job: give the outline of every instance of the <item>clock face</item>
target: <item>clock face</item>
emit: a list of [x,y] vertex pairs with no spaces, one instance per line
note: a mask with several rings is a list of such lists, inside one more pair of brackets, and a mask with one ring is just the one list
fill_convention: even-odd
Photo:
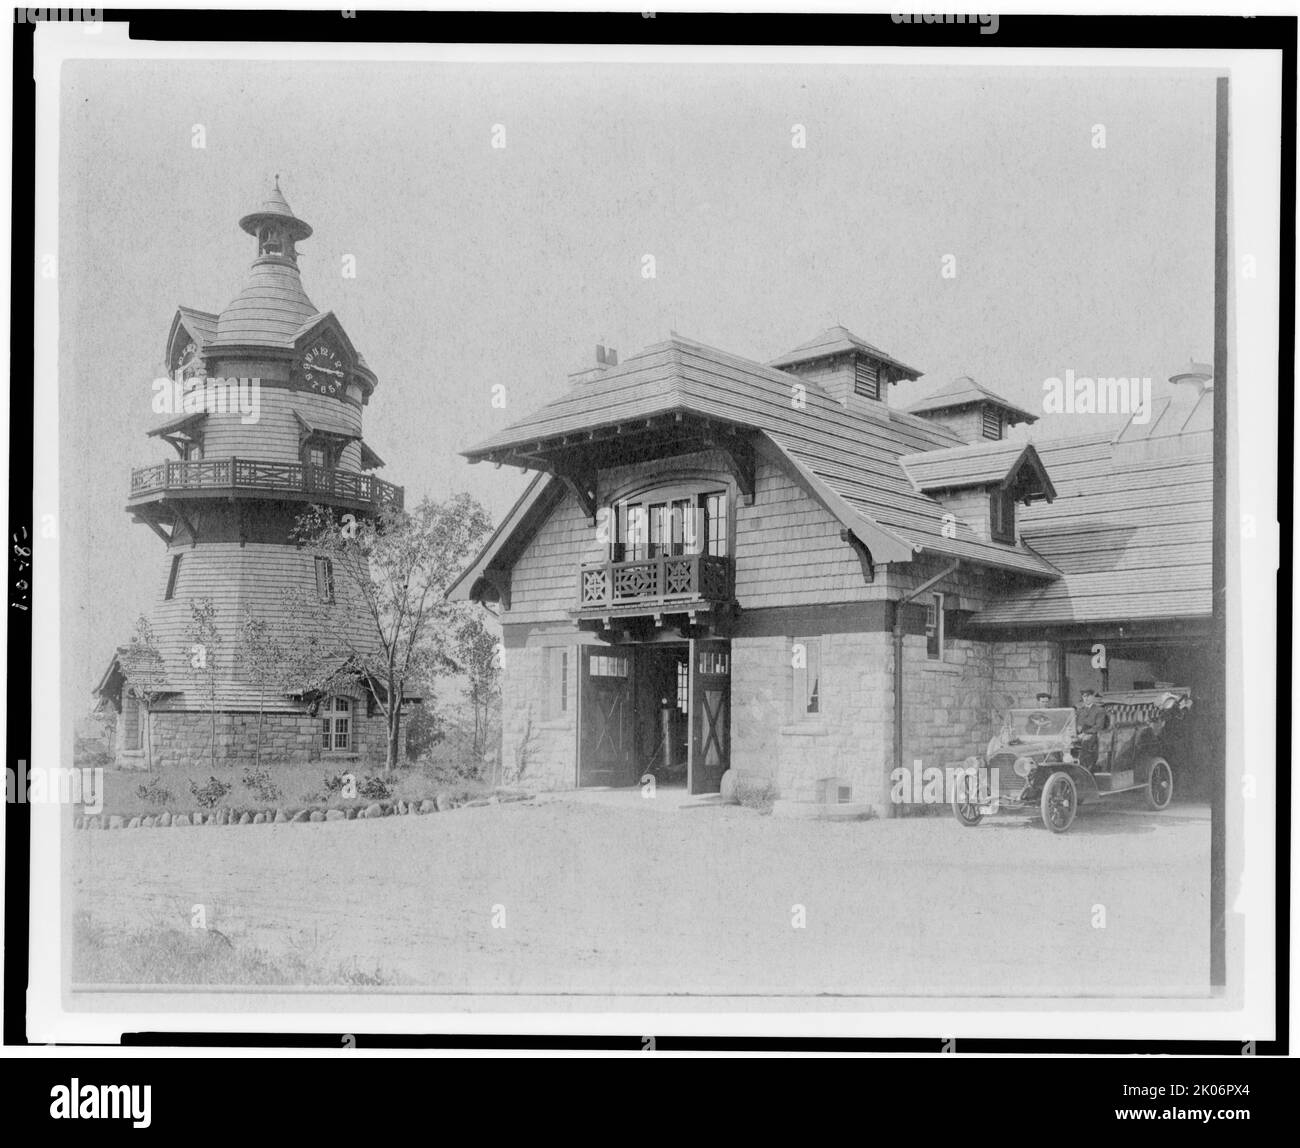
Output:
[[332,347],[325,343],[319,343],[307,349],[302,360],[303,378],[309,388],[319,393],[333,395],[342,391],[346,381],[346,373],[342,358]]
[[173,370],[178,371],[183,379],[187,379],[203,373],[203,365],[198,353],[197,345],[192,339],[178,352],[173,363]]

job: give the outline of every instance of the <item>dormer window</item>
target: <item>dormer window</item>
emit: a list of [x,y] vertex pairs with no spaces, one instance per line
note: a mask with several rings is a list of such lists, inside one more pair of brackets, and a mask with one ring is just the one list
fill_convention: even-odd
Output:
[[612,509],[611,561],[618,562],[703,553],[719,557],[728,555],[729,533],[727,495],[725,491],[691,491],[681,488],[656,490],[616,504]]
[[1006,488],[995,488],[990,493],[990,536],[994,541],[1013,544],[1016,540],[1015,513],[1016,501],[1014,491]]
[[880,384],[878,364],[871,360],[860,358],[855,360],[854,389],[855,394],[869,399],[880,400]]
[[984,439],[999,440],[1003,437],[1003,422],[1002,413],[994,407],[984,406],[982,413],[982,431]]

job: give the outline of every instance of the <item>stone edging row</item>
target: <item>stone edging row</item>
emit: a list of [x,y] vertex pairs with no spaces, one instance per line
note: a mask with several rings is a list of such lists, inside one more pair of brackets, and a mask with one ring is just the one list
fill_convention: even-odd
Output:
[[224,809],[209,813],[175,814],[165,811],[157,815],[137,815],[129,817],[111,814],[107,815],[77,816],[74,820],[74,829],[123,829],[212,825],[282,824],[361,820],[404,815],[421,815],[447,811],[457,808],[482,807],[528,800],[530,794],[502,794],[458,803],[440,793],[436,798],[416,802],[403,800],[375,802],[365,807],[352,806],[345,809],[310,807],[305,808],[291,807],[251,810]]

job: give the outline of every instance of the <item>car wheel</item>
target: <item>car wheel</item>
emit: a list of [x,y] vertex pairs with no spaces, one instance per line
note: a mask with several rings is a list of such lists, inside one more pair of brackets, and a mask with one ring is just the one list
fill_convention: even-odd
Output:
[[1069,829],[1072,824],[1078,809],[1078,798],[1075,783],[1068,773],[1061,771],[1051,775],[1043,788],[1040,800],[1040,810],[1044,825],[1054,833],[1062,833]]
[[978,803],[978,780],[970,775],[963,775],[957,783],[952,802],[952,807],[955,818],[964,826],[971,827],[978,825],[984,816],[980,811]]
[[1173,786],[1172,768],[1164,758],[1155,758],[1152,762],[1146,792],[1146,800],[1150,809],[1158,811],[1166,809],[1172,800]]

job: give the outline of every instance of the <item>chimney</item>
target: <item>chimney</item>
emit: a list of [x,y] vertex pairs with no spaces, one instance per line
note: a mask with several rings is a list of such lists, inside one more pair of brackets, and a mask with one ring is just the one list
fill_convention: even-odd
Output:
[[593,381],[603,376],[607,369],[617,366],[618,362],[617,351],[613,348],[607,348],[602,345],[596,345],[596,364],[592,367],[588,367],[572,373],[568,377],[571,385],[579,385]]

